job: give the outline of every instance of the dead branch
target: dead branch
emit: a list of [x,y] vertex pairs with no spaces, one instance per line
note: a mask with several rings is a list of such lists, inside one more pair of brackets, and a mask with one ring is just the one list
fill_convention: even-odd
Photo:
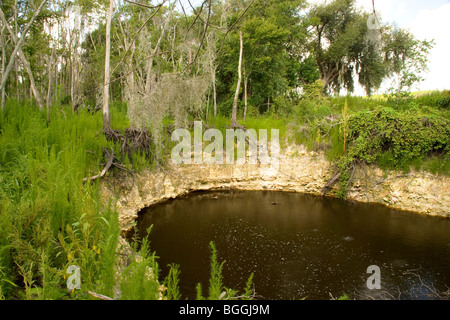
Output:
[[[211,0],[209,0],[208,3],[209,3],[208,10],[207,19],[206,24],[204,21],[204,31],[199,45],[195,56],[193,60],[190,65],[193,65],[197,59],[206,36],[209,25],[212,8],[211,9],[212,3],[211,5]],[[201,10],[200,13],[197,14],[197,17],[200,17]],[[204,1],[202,5],[202,9],[203,7],[203,6],[206,1]],[[192,8],[192,6],[189,0],[188,1]]]
[[252,5],[255,0],[252,0],[249,4],[244,10],[241,14],[235,21],[227,30],[223,38],[221,46],[217,54],[218,55],[220,54],[224,46],[225,42],[225,40],[230,31],[232,30],[245,14]]
[[[167,1],[168,0],[164,0],[162,3],[156,6],[157,10],[154,11],[150,16],[140,27],[133,38],[125,52],[121,59],[113,69],[112,73],[122,64],[125,58],[134,44],[139,34],[147,24],[158,12]],[[132,1],[127,1],[130,3],[136,4],[137,6],[137,3],[133,3]]]
[[334,176],[333,177],[325,186],[322,190],[322,196],[325,196],[332,188],[338,181],[341,175],[341,171]]
[[147,4],[135,2],[130,0],[124,0],[124,1],[137,6],[144,7],[142,8],[155,9],[160,7],[167,1],[165,1],[162,3],[155,6],[145,5]]
[[[42,10],[47,0],[43,0],[39,6],[35,11],[33,15],[21,33],[21,37],[18,40],[13,51],[10,55],[10,59],[8,64],[2,75],[2,77],[0,85],[0,91],[4,88],[8,79],[9,74],[11,71],[15,61],[16,56],[21,48],[24,40],[25,40],[27,34],[35,20]],[[1,14],[4,18],[4,14],[1,8],[0,9],[0,16]]]
[[106,155],[108,159],[107,163],[103,170],[102,169],[101,173],[95,176],[88,178],[84,178],[83,181],[93,181],[103,177],[107,172],[109,170],[113,163],[114,157],[114,153],[109,153],[109,152],[105,150]]
[[445,292],[441,292],[435,288],[434,284],[429,285],[425,284],[420,275],[418,272],[420,270],[416,269],[411,269],[413,270],[408,270],[403,274],[407,275],[411,275],[417,277],[420,283],[420,288],[425,288],[430,292],[428,295],[433,298],[436,298],[440,300],[450,300],[450,289],[447,287],[448,290]]
[[95,293],[90,291],[87,292],[96,298],[103,300],[115,300],[111,298],[104,295]]

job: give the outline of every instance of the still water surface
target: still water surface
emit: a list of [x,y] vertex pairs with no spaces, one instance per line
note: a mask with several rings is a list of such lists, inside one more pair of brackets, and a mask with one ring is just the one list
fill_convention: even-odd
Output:
[[[204,295],[207,291],[210,268],[210,240],[215,243],[220,261],[225,261],[223,272],[225,286],[242,291],[250,274],[254,272],[254,288],[260,299],[328,299],[346,294],[353,299],[425,299],[436,298],[436,292],[446,292],[450,286],[450,220],[425,216],[394,210],[378,205],[354,204],[334,199],[327,199],[295,193],[239,191],[197,193],[145,209],[138,220],[139,237],[149,236],[151,248],[158,255],[162,278],[167,274],[167,264],[177,264],[181,266],[180,287],[183,298],[195,299],[195,285],[201,282]],[[367,268],[372,265],[380,266],[382,290],[369,290],[366,283],[371,274],[367,274]],[[153,225],[151,235],[145,235],[145,229]]]

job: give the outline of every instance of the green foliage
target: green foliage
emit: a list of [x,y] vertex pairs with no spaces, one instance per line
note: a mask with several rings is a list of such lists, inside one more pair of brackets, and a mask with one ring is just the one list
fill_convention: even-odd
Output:
[[[221,53],[218,57],[217,83],[219,101],[223,103],[221,112],[224,116],[230,112],[233,97],[236,86],[239,51],[239,31],[243,32],[243,79],[248,79],[248,102],[260,113],[268,112],[275,98],[286,93],[291,88],[299,87],[301,80],[301,67],[298,61],[302,60],[300,46],[305,37],[306,29],[301,22],[300,10],[305,6],[305,1],[282,0],[284,1],[267,0],[269,1],[255,1],[241,20],[239,26],[228,35]],[[233,3],[236,7],[230,18],[235,20],[247,3]]]
[[[70,109],[63,107],[61,111],[52,107],[50,114],[51,122],[47,125],[45,112],[41,112],[34,106],[25,106],[9,100],[0,115],[0,226],[0,295],[6,299],[90,299],[89,290],[113,298],[119,285],[117,274],[117,250],[120,233],[118,217],[113,203],[102,203],[99,181],[83,182],[83,178],[96,174],[103,168],[103,148],[118,148],[105,140],[102,130],[101,113],[92,114],[83,109],[73,114]],[[154,256],[141,254],[145,258],[141,264],[136,262],[130,266],[128,276],[133,282],[138,280],[146,266],[151,266],[157,275],[157,268]],[[66,289],[67,268],[70,264],[81,267],[81,289],[70,293]],[[111,105],[115,115],[112,120],[118,129],[128,125],[125,115],[126,109],[122,106]],[[142,284],[152,298],[159,298],[160,286]],[[176,297],[175,272],[171,277],[171,297]],[[124,285],[125,297],[133,297],[134,291]]]
[[393,168],[407,170],[412,161],[416,159],[422,159],[433,154],[444,156],[450,151],[450,122],[436,114],[424,113],[418,109],[412,109],[406,112],[398,112],[389,108],[382,108],[374,112],[362,112],[353,116],[349,121],[349,131],[348,138],[352,143],[349,149],[349,156],[371,163],[376,163],[382,155],[389,155],[389,161],[385,164]]
[[122,274],[121,285],[121,299],[126,300],[155,300],[162,299],[162,287],[158,280],[158,266],[155,254],[150,252],[149,243],[147,238],[144,238],[140,249],[134,257],[130,257],[131,262]]
[[308,13],[309,24],[312,30],[310,34],[309,49],[314,55],[320,75],[328,90],[338,93],[343,87],[352,93],[355,87],[354,73],[357,74],[359,83],[363,86],[368,96],[372,95],[373,91],[379,88],[385,79],[395,74],[399,80],[394,90],[399,91],[409,90],[412,85],[422,80],[421,74],[427,67],[429,51],[433,47],[433,42],[417,40],[412,34],[405,30],[387,25],[381,25],[379,30],[369,30],[367,26],[369,15],[357,9],[355,0],[333,0],[333,1],[314,5]]
[[423,94],[421,94],[414,99],[415,103],[420,106],[425,106],[437,108],[443,110],[449,110],[450,112],[450,90],[445,90],[441,92],[435,91]]
[[223,291],[223,286],[222,271],[225,261],[218,263],[217,252],[214,243],[210,242],[211,258],[211,269],[210,273],[209,292],[209,300],[218,300],[221,295]]
[[[211,264],[209,285],[208,290],[208,296],[204,297],[202,293],[202,287],[200,283],[197,284],[196,289],[196,300],[229,300],[238,299],[237,297],[238,291],[233,289],[228,288],[224,286],[222,272],[225,261],[221,262],[218,261],[217,251],[214,243],[210,241],[211,259],[210,264]],[[253,295],[253,290],[251,289],[253,281],[253,274],[251,274],[246,284],[243,295],[239,299],[247,299],[251,299]]]
[[169,265],[170,271],[169,269],[169,273],[164,282],[164,286],[167,288],[167,292],[166,297],[169,300],[179,300],[181,297],[178,284],[179,284],[179,273],[180,275],[179,265]]
[[332,98],[322,97],[312,94],[310,99],[300,100],[299,104],[302,108],[296,110],[295,116],[291,116],[289,121],[294,121],[295,126],[291,126],[288,136],[294,137],[296,142],[306,145],[310,150],[319,151],[324,151],[330,161],[334,162],[341,175],[339,180],[340,188],[337,192],[337,196],[345,198],[352,175],[354,166],[361,162],[377,165],[384,169],[410,171],[412,167],[417,170],[423,170],[436,174],[450,175],[449,137],[450,119],[448,111],[443,107],[449,94],[445,91],[414,94],[410,93],[402,97],[396,96],[374,97],[370,98],[360,97],[336,97]]

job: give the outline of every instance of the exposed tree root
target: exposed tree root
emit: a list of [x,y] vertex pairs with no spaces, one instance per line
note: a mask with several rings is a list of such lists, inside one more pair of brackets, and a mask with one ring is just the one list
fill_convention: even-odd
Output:
[[139,129],[127,128],[124,134],[112,129],[105,131],[104,133],[108,141],[112,141],[116,144],[121,144],[121,152],[123,155],[127,154],[131,162],[133,161],[132,154],[136,151],[144,152],[149,160],[153,155],[151,149],[153,141],[149,132],[147,129],[137,130]]

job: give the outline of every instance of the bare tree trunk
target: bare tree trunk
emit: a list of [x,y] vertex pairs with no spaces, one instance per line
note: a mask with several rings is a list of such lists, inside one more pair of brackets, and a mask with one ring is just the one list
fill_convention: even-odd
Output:
[[[14,68],[15,73],[16,91],[16,99],[18,102],[20,97],[19,92],[19,76],[17,61],[15,61]],[[14,30],[16,35],[18,35],[18,22],[17,24],[18,16],[17,12],[18,10],[18,0],[15,0],[14,5]]]
[[[0,36],[0,44],[2,52],[2,61],[0,77],[1,78],[4,72],[5,68],[6,52],[5,47],[5,43],[3,33],[4,28],[2,28]],[[5,104],[5,88],[2,88],[1,92],[0,93],[1,97],[0,98],[0,103],[1,109],[3,109]]]
[[110,76],[110,53],[111,41],[110,37],[111,31],[111,23],[114,7],[114,0],[110,0],[110,4],[107,16],[106,27],[106,37],[105,48],[106,46],[105,55],[105,72],[104,76],[103,99],[103,129],[104,133],[109,133],[112,131],[111,126],[110,117],[109,98]]
[[46,102],[47,122],[48,124],[50,121],[50,108],[52,96],[51,94],[52,90],[53,78],[53,64],[55,51],[55,47],[53,47],[51,56],[48,59],[48,84]]
[[[166,20],[163,25],[162,29],[161,34],[155,47],[151,53],[151,55],[147,70],[147,76],[146,80],[145,93],[149,95],[151,88],[152,74],[151,76],[152,70],[154,57],[158,51],[160,47],[162,39],[164,38],[167,27],[169,24],[172,14],[173,10],[175,7],[173,4],[170,9],[169,15],[168,15]],[[151,42],[150,44],[150,49],[151,47]]]
[[245,122],[246,120],[248,104],[248,91],[247,93],[248,85],[248,80],[249,76],[246,72],[244,66],[244,114],[243,121]]
[[71,91],[72,109],[74,112],[80,103],[79,84],[79,76],[81,68],[80,56],[78,52],[81,34],[84,32],[82,28],[79,30],[75,30],[75,37],[72,49],[71,78]]
[[234,99],[233,103],[232,116],[232,126],[234,127],[239,126],[237,122],[237,107],[241,82],[241,75],[242,63],[243,47],[243,43],[242,32],[241,30],[239,34],[240,38],[240,52],[239,56],[238,73],[238,78],[236,90]]
[[215,75],[216,70],[214,70],[213,79],[213,95],[214,113],[214,118],[216,118],[217,114],[217,100],[216,83],[216,73]]
[[28,74],[30,81],[30,86],[33,94],[36,100],[38,106],[42,111],[43,107],[43,103],[39,92],[36,86],[35,81],[29,62],[27,61],[25,56],[22,50],[20,49],[18,53],[21,60]]
[[217,103],[216,82],[216,47],[215,45],[216,41],[215,37],[212,38],[208,36],[206,38],[207,46],[209,71],[211,72],[211,76],[213,93],[214,116],[216,119],[217,113]]
[[[43,8],[47,0],[43,0],[26,26],[23,32],[22,33],[20,38],[16,44],[15,48],[11,54],[10,60],[3,75],[2,74],[2,79],[0,85],[0,91],[3,89],[7,81],[9,74],[11,71],[13,67],[15,62],[15,58],[19,50],[20,50],[24,40],[31,26]],[[0,7],[0,15],[2,16],[2,20],[6,20],[3,12]]]
[[176,30],[177,26],[176,23],[173,27],[174,31],[173,37],[171,45],[171,53],[172,67],[175,72],[176,69],[175,62],[175,58],[174,51],[176,39]]
[[[152,75],[151,77],[154,57],[153,52],[152,53],[150,59],[148,62],[147,69],[147,73],[145,87],[145,93],[148,94],[149,94],[151,89]],[[152,48],[152,45],[150,41],[149,43],[149,47]]]
[[209,112],[210,96],[211,91],[209,88],[208,93],[207,99],[206,112],[206,123],[208,120]]
[[[43,103],[40,95],[35,83],[35,81],[30,65],[25,56],[21,48],[19,48],[18,53],[20,59],[29,76],[31,91],[35,98],[38,105],[39,109],[43,110]],[[5,19],[3,13],[0,13],[0,17],[3,23],[6,27],[9,33],[14,44],[17,44],[17,38]]]

